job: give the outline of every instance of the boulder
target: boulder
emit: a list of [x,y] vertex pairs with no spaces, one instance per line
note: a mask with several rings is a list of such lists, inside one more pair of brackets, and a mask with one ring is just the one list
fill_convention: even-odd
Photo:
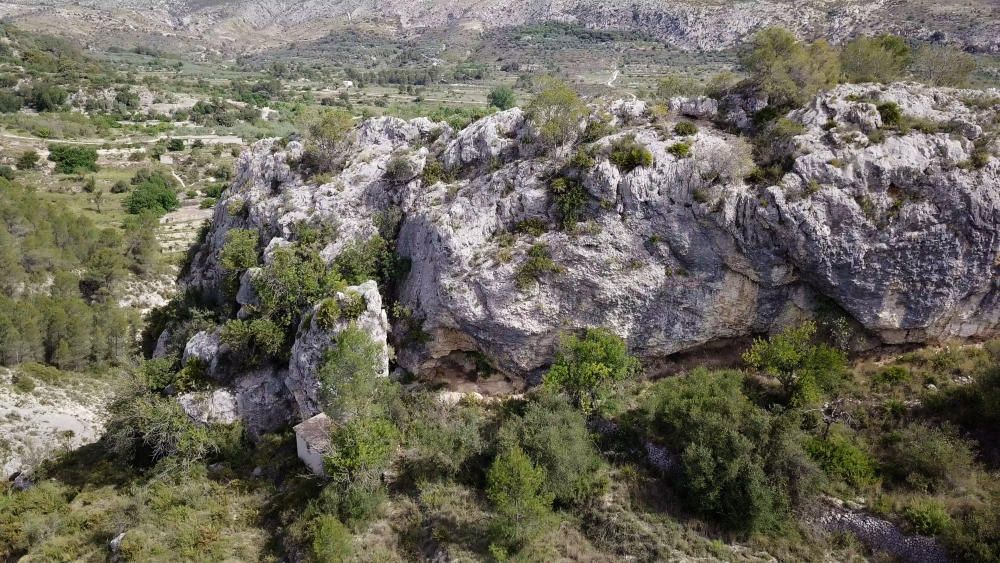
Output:
[[221,341],[221,330],[215,330],[211,331],[199,331],[186,343],[182,359],[182,365],[186,365],[192,361],[200,362],[205,370],[205,374],[212,379],[219,380],[223,379],[225,370],[223,365],[220,361],[225,349]]
[[192,420],[201,424],[231,424],[240,420],[238,404],[235,395],[228,389],[217,389],[213,391],[190,392],[179,395],[176,399],[184,411]]

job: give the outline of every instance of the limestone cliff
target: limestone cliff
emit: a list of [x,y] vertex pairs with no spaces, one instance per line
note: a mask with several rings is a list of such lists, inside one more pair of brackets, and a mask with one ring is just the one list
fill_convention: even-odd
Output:
[[[914,343],[995,336],[1000,322],[997,285],[1000,244],[1000,164],[991,135],[997,129],[997,93],[938,89],[911,84],[841,86],[786,117],[800,126],[787,145],[790,170],[774,185],[752,185],[743,180],[752,165],[746,140],[711,124],[721,118],[717,105],[697,100],[677,100],[675,110],[702,116],[697,133],[681,138],[670,125],[650,119],[641,102],[607,104],[617,128],[588,147],[593,161],[576,166],[570,176],[585,192],[579,224],[563,229],[551,181],[566,172],[571,150],[546,151],[534,140],[534,129],[519,108],[497,113],[458,132],[427,120],[371,119],[360,124],[344,152],[345,168],[324,185],[313,185],[294,171],[303,147],[297,142],[260,141],[239,158],[236,180],[216,207],[213,227],[183,283],[207,294],[219,295],[221,274],[217,259],[228,228],[258,228],[270,249],[289,243],[301,221],[337,226],[338,237],[322,251],[331,261],[347,243],[375,235],[377,219],[394,210],[402,216],[396,249],[412,265],[397,289],[400,314],[388,338],[397,346],[397,364],[421,377],[482,362],[511,376],[526,377],[547,365],[560,332],[602,325],[624,337],[635,354],[649,362],[711,343],[768,332],[817,314],[840,315],[854,328],[854,345]],[[630,136],[651,151],[654,163],[623,172],[608,159],[612,144]],[[888,127],[879,109],[894,102],[909,125]],[[421,171],[432,162],[451,172],[428,186]],[[402,178],[386,172],[390,161],[405,159],[414,173]],[[295,394],[300,409],[310,401]]]

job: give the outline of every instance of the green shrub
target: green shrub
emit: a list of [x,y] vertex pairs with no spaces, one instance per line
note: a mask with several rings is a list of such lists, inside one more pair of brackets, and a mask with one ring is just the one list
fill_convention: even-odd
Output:
[[13,168],[7,165],[0,165],[0,178],[5,180],[10,181],[14,180],[16,174]]
[[66,102],[68,95],[66,91],[60,87],[46,82],[37,82],[32,84],[25,97],[27,105],[39,112],[51,112],[59,109]]
[[161,175],[150,180],[140,183],[135,188],[125,199],[123,204],[127,212],[133,214],[138,214],[149,211],[158,214],[162,214],[176,209],[180,206],[178,198],[171,182]]
[[332,437],[332,454],[323,459],[327,474],[339,482],[349,482],[359,486],[376,484],[380,482],[382,474],[389,466],[399,442],[400,435],[398,429],[388,419],[360,416],[350,420],[335,430]]
[[910,377],[910,373],[908,369],[899,365],[892,365],[894,366],[889,366],[882,370],[874,376],[873,381],[878,384],[893,385],[907,381]]
[[334,261],[333,267],[345,282],[352,285],[359,285],[370,280],[378,281],[380,287],[384,289],[390,286],[404,274],[405,265],[394,252],[391,243],[377,233],[365,241],[355,240],[344,247]]
[[6,88],[1,90],[0,91],[0,113],[6,114],[19,112],[23,106],[24,102],[23,98],[14,91]]
[[640,367],[638,361],[629,354],[624,340],[606,329],[595,328],[585,330],[581,338],[571,333],[562,337],[552,365],[543,380],[546,387],[567,393],[575,403],[586,412],[600,408],[605,401],[611,385],[636,374]]
[[546,245],[540,243],[534,245],[528,250],[526,259],[518,269],[515,275],[515,280],[518,287],[523,290],[537,283],[545,275],[551,273],[557,273],[561,270],[551,258],[550,254]]
[[175,375],[174,365],[176,362],[175,358],[169,357],[163,357],[161,358],[145,360],[140,367],[138,374],[144,384],[148,389],[155,390],[163,389],[173,382]]
[[412,163],[408,157],[403,155],[395,155],[387,162],[385,174],[391,181],[399,183],[408,181],[414,177],[416,172]]
[[581,139],[584,143],[591,143],[610,135],[615,132],[615,128],[610,122],[603,119],[594,120],[588,121]]
[[440,181],[450,181],[448,174],[443,164],[440,160],[428,157],[425,163],[422,173],[422,182],[423,186],[431,186]]
[[955,560],[965,563],[975,563],[1000,560],[1000,493],[995,486],[984,503],[965,510],[953,520],[954,525],[946,527],[943,540]]
[[915,533],[928,536],[935,536],[943,534],[951,527],[951,519],[945,507],[939,502],[927,498],[913,502],[904,509],[903,515]]
[[545,220],[532,217],[518,222],[514,229],[516,232],[526,234],[533,237],[537,237],[541,236],[548,231],[548,225]]
[[346,286],[334,268],[328,266],[317,250],[304,248],[300,245],[278,248],[273,254],[271,262],[254,275],[252,282],[258,297],[260,316],[270,319],[280,326],[290,328],[298,325],[301,312]]
[[28,375],[21,373],[14,373],[13,380],[14,387],[18,392],[25,393],[30,393],[34,391],[36,386],[35,381]]
[[476,478],[479,468],[476,463],[489,447],[487,436],[489,419],[483,408],[477,404],[442,405],[433,393],[405,394],[408,405],[405,424],[406,448],[403,464],[408,475],[415,482],[439,480],[458,477],[467,479]]
[[313,557],[319,562],[328,563],[338,563],[347,560],[352,553],[352,536],[349,530],[335,516],[324,514],[319,516],[313,521],[312,530],[313,541],[311,545]]
[[516,97],[514,91],[509,87],[501,85],[493,88],[489,93],[487,99],[490,105],[502,111],[512,108],[516,105]]
[[903,119],[903,115],[900,107],[894,102],[889,101],[878,104],[877,109],[882,119],[883,125],[893,127],[900,125]]
[[527,115],[537,129],[541,142],[550,147],[555,147],[566,143],[575,137],[581,122],[589,112],[586,106],[574,90],[566,83],[556,80],[547,80],[542,91],[535,96],[527,107]]
[[683,96],[684,97],[698,96],[703,94],[705,89],[699,81],[685,76],[675,75],[671,75],[663,78],[658,81],[656,91],[657,98],[664,100],[669,100],[670,98]]
[[234,299],[239,288],[240,278],[243,272],[250,268],[255,267],[259,264],[259,235],[256,230],[235,228],[226,232],[226,240],[219,254],[219,264],[225,277],[222,284],[224,292],[230,299]]
[[178,139],[174,138],[169,140],[167,144],[167,150],[173,152],[177,152],[185,150],[185,143],[183,139]]
[[16,161],[16,165],[19,170],[31,170],[35,168],[40,158],[39,154],[34,150],[27,150],[20,155]]
[[580,182],[567,178],[560,177],[551,181],[550,188],[552,192],[557,214],[564,229],[572,229],[580,220],[589,198],[587,192]]
[[486,494],[495,507],[496,515],[489,532],[495,545],[494,550],[517,552],[533,539],[544,533],[551,519],[552,495],[544,491],[545,471],[535,465],[520,447],[514,445],[504,449],[495,459],[488,472]]
[[341,303],[341,310],[344,317],[350,320],[354,320],[358,318],[367,311],[367,301],[363,295],[353,290],[347,290]]
[[72,174],[81,171],[85,171],[96,172],[98,168],[96,163],[98,156],[95,148],[75,145],[49,145],[49,160],[55,163],[55,171],[59,173],[68,174]]
[[772,414],[754,404],[742,393],[743,377],[737,372],[715,372],[699,369],[685,376],[668,378],[656,383],[645,403],[649,426],[668,448],[679,453],[679,491],[687,506],[699,514],[711,517],[728,527],[752,532],[778,529],[785,521],[795,507],[809,501],[816,492],[822,474],[801,447],[801,436],[796,418]]
[[185,364],[177,373],[172,383],[178,392],[182,392],[207,389],[211,383],[207,375],[207,367],[204,361],[198,358],[190,358]]
[[301,160],[302,166],[314,175],[332,172],[342,163],[343,159],[338,153],[348,142],[350,133],[354,126],[353,116],[345,110],[324,110],[317,119],[309,125],[306,140],[306,149]]
[[889,34],[876,37],[860,36],[847,43],[840,52],[841,65],[846,81],[854,83],[871,82],[890,83],[902,77],[911,61],[910,49],[903,38]]
[[810,99],[818,92],[835,85],[840,75],[840,62],[836,51],[823,39],[808,44],[797,41],[793,34],[783,29],[773,27],[762,30],[755,35],[740,54],[740,61],[757,87],[767,93],[773,106],[792,105],[801,105]]
[[875,462],[867,453],[846,436],[835,434],[825,438],[810,438],[805,445],[805,449],[813,459],[817,462],[827,475],[844,481],[855,487],[862,487],[872,482],[875,477]]
[[226,275],[238,277],[242,272],[259,264],[259,235],[256,230],[235,228],[226,231],[226,240],[220,252],[219,263]]
[[595,152],[592,147],[582,147],[576,151],[569,162],[569,166],[581,171],[586,171],[591,169],[596,165]]
[[691,147],[689,143],[683,142],[679,142],[671,145],[666,150],[671,154],[680,159],[686,158],[691,155]]
[[832,390],[843,378],[846,368],[846,358],[843,353],[827,345],[811,343],[816,331],[815,323],[807,322],[796,327],[790,328],[766,340],[758,338],[742,358],[751,367],[777,379],[782,385],[786,398],[791,404],[803,406],[819,401],[818,392]]
[[939,394],[932,394],[927,402],[934,412],[969,429],[1000,427],[1000,368],[994,363],[998,360],[993,356],[994,364],[981,367],[974,375],[974,381],[970,384],[951,387]]
[[328,330],[333,329],[342,318],[342,311],[339,302],[336,298],[327,298],[320,303],[314,315],[313,320],[322,330]]
[[611,147],[610,161],[618,167],[622,174],[627,174],[636,168],[653,166],[653,155],[646,147],[636,141],[634,137],[625,137],[614,142]]
[[282,359],[285,351],[286,335],[285,330],[269,319],[262,318],[249,321],[236,319],[230,320],[224,325],[221,334],[221,340],[230,347],[231,354],[237,361],[249,366],[258,365],[261,361],[271,358]]
[[977,66],[975,58],[971,55],[948,45],[923,45],[915,52],[914,65],[916,73],[921,79],[932,85],[941,86],[961,87],[966,85]]
[[529,404],[523,416],[506,423],[503,431],[519,444],[537,466],[545,470],[545,491],[551,494],[556,501],[563,504],[578,504],[602,494],[608,486],[607,469],[587,428],[586,417],[562,397],[546,393]]
[[698,128],[693,122],[687,121],[679,121],[674,127],[674,134],[681,136],[690,136],[694,135],[698,133]]
[[385,350],[383,345],[375,341],[363,330],[352,323],[336,336],[336,345],[327,351],[317,375],[320,385],[320,398],[324,411],[335,419],[345,419],[353,417],[375,417],[387,415],[387,406],[395,388],[383,375]]
[[236,451],[242,436],[242,429],[239,425],[207,427],[194,423],[182,409],[175,399],[149,394],[146,387],[138,382],[140,386],[119,394],[109,407],[111,418],[107,426],[106,440],[112,451],[128,460],[144,461],[139,456],[149,456],[153,461],[168,457],[185,464],[205,459],[222,451]]
[[947,427],[940,429],[921,423],[915,423],[885,437],[884,441],[883,472],[897,484],[904,485],[919,491],[937,491],[949,486],[956,487],[967,481],[975,465],[974,454],[971,445],[960,437],[953,428]]

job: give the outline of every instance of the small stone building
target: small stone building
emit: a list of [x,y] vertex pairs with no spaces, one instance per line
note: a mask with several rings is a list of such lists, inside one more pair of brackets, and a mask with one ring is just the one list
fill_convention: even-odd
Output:
[[294,427],[297,446],[297,455],[314,474],[324,476],[323,457],[329,454],[331,446],[331,433],[333,426],[333,422],[325,413],[320,413],[302,422]]

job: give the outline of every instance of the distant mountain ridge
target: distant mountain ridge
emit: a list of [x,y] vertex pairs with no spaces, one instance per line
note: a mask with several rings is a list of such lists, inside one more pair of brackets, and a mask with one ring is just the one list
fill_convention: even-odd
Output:
[[620,1],[584,0],[295,0],[280,3],[257,0],[48,0],[40,2],[26,0],[0,0],[0,15],[26,28],[78,37],[90,42],[125,45],[141,41],[169,45],[196,45],[198,49],[234,54],[254,51],[319,38],[344,25],[369,24],[407,30],[459,27],[475,31],[545,21],[573,22],[597,29],[645,32],[681,49],[715,51],[730,48],[763,26],[780,25],[806,37],[826,37],[835,43],[860,32],[893,32],[918,39],[947,41],[977,52],[1000,53],[1000,5],[990,0],[957,0],[938,2],[927,0],[747,0],[732,2],[717,0],[642,0]]

